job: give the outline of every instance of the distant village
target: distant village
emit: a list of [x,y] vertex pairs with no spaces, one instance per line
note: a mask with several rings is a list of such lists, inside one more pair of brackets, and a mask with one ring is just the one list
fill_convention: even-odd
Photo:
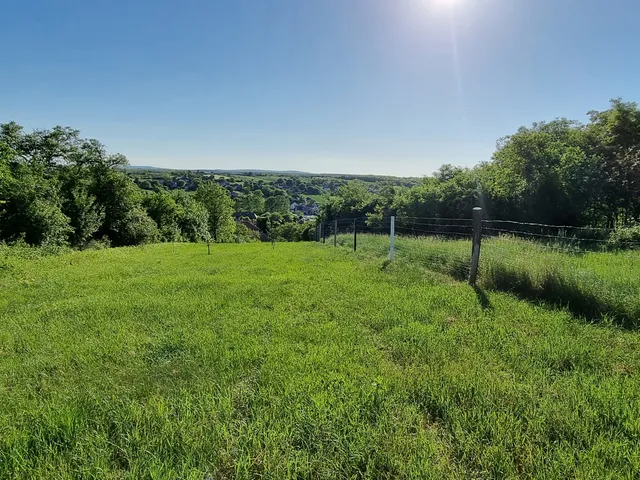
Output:
[[[251,172],[239,173],[221,173],[190,171],[174,171],[138,168],[127,171],[138,186],[144,190],[153,191],[159,189],[195,191],[200,182],[213,180],[228,191],[231,198],[236,201],[236,218],[254,221],[257,217],[266,212],[290,213],[299,218],[307,220],[315,218],[319,213],[319,202],[322,196],[335,194],[340,187],[355,179],[365,183],[370,192],[377,193],[382,183],[388,183],[406,186],[415,185],[416,179],[391,178],[371,176],[327,175],[308,175],[279,174],[275,172],[255,173]],[[262,202],[264,208],[252,208],[252,203],[248,199],[257,194],[259,196],[258,203]]]

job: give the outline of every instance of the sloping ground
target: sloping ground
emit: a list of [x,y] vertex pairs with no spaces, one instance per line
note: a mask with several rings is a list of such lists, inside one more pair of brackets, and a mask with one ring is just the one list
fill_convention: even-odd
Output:
[[401,265],[382,266],[380,260],[355,257],[347,251],[313,244],[248,244],[215,246],[208,257],[204,246],[166,245],[78,253],[35,260],[9,259],[0,269],[0,478],[214,478],[267,476],[271,478],[378,478],[633,477],[640,469],[640,334],[609,326],[585,324],[566,313],[534,306],[505,294],[485,294],[444,276]]
[[[539,243],[513,238],[486,238],[481,249],[478,283],[482,288],[513,293],[521,298],[567,309],[579,317],[596,322],[613,323],[627,329],[640,330],[640,251],[597,252],[579,251],[563,251],[545,246]],[[472,244],[470,239],[445,241],[432,237],[421,238],[401,236],[395,240],[395,256],[397,263],[407,266],[417,266],[447,274],[459,280],[468,279]],[[384,235],[359,234],[358,239],[358,251],[356,256],[375,256],[381,261],[389,257],[389,237]],[[353,235],[340,235],[337,240],[340,246],[353,249]]]

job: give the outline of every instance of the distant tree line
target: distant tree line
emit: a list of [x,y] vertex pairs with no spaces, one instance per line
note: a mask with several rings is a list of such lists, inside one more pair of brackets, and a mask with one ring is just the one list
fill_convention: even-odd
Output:
[[637,224],[640,220],[640,110],[637,104],[614,100],[607,111],[591,111],[588,125],[565,119],[536,123],[498,141],[497,149],[491,161],[482,163],[473,168],[461,168],[445,164],[432,176],[424,178],[419,184],[411,188],[388,185],[373,194],[362,182],[354,181],[340,187],[335,195],[326,198],[321,207],[321,220],[367,216],[373,219],[393,214],[419,217],[470,218],[473,206],[483,206],[487,218],[562,225],[612,227]]

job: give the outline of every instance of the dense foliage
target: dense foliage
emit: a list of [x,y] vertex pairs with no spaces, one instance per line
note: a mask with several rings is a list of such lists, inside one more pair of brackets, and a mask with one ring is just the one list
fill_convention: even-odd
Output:
[[565,119],[536,123],[500,140],[492,160],[470,169],[444,165],[433,176],[425,178],[414,188],[388,187],[373,195],[362,182],[354,182],[338,189],[337,193],[324,201],[320,217],[327,219],[397,214],[422,217],[469,218],[473,206],[483,206],[489,218],[564,225],[614,226],[632,224],[640,221],[640,110],[637,104],[613,100],[610,109],[602,112],[590,112],[590,122],[586,125]]
[[[421,180],[368,176],[238,173],[224,176],[210,172],[177,172],[128,169],[125,156],[108,153],[100,141],[81,138],[78,131],[64,126],[28,133],[15,122],[0,125],[0,242],[23,241],[32,245],[85,247],[97,242],[119,246],[164,241],[235,241],[246,239],[247,222],[273,238],[293,241],[310,239],[308,222],[318,215],[321,221],[368,216],[373,221],[392,214],[416,217],[469,218],[473,206],[483,206],[488,218],[563,225],[633,228],[640,220],[640,110],[637,104],[613,100],[609,110],[591,113],[588,125],[565,119],[536,123],[500,140],[492,160],[467,169],[444,164],[434,175]],[[633,229],[611,240],[615,244],[624,244],[627,238],[636,238]]]
[[200,182],[194,193],[163,188],[152,191],[143,190],[122,170],[128,161],[120,154],[110,155],[99,141],[82,139],[77,130],[60,127],[27,133],[17,123],[0,124],[0,242],[20,242],[40,246],[68,246],[84,248],[96,243],[118,246],[134,245],[163,241],[209,241],[220,242],[233,241],[237,235],[234,219],[234,203],[227,191],[211,181]]

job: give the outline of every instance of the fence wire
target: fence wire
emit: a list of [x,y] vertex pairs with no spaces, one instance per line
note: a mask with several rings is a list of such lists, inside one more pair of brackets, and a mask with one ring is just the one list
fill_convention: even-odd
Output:
[[[479,268],[477,273],[478,283],[481,287],[512,292],[526,298],[549,301],[587,317],[608,315],[624,324],[640,324],[640,242],[624,241],[611,242],[616,230],[608,228],[582,227],[486,219],[478,223],[481,241]],[[460,280],[467,280],[470,276],[474,226],[473,219],[398,216],[379,218],[344,218],[318,225],[316,239],[329,245],[352,249],[360,255],[389,259],[391,246],[391,226],[393,221],[394,239],[394,259],[450,275]]]
[[[606,317],[625,327],[640,328],[640,242],[613,240],[617,231],[607,228],[581,227],[489,219],[475,222],[475,227],[481,240],[477,285],[482,288],[511,292],[523,298],[552,303],[581,316],[595,320]],[[474,221],[470,219],[438,218],[398,216],[393,218],[347,218],[318,225],[316,239],[328,245],[352,249],[360,255],[389,259],[392,242],[394,250],[394,259],[452,276],[459,280],[471,280],[472,245],[474,245]],[[391,227],[393,222],[394,238],[391,242]]]

